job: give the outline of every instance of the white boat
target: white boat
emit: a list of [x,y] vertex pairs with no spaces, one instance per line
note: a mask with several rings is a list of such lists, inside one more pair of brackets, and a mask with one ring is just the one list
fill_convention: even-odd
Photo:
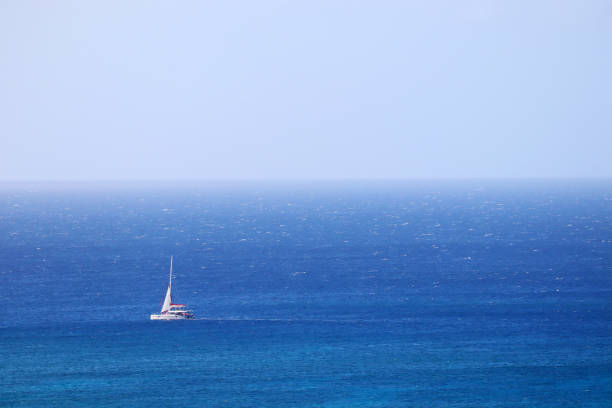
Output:
[[186,309],[186,304],[177,304],[172,302],[171,288],[172,282],[172,267],[173,259],[171,256],[170,273],[169,284],[161,310],[160,314],[151,314],[150,317],[151,320],[180,320],[193,319],[194,315],[191,311]]

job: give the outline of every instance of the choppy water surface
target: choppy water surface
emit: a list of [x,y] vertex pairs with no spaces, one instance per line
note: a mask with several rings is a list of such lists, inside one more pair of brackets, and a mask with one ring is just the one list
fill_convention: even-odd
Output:
[[[1,186],[0,195],[0,301],[5,307],[0,319],[0,406],[54,406],[299,407],[492,407],[556,407],[561,406],[608,407],[612,402],[612,181],[529,182],[468,182],[450,183],[386,183],[219,185],[103,185]],[[165,288],[170,255],[175,255],[175,299],[188,304],[201,320],[186,322],[150,322],[147,315],[158,310]]]

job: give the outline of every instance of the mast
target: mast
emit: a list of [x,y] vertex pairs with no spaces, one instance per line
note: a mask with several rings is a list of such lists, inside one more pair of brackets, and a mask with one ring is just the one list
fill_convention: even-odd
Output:
[[169,283],[169,289],[171,289],[172,275],[173,256],[171,256],[170,272]]

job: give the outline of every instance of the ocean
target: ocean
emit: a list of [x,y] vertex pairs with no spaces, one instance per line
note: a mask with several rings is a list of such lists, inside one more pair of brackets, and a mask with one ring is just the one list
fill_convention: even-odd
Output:
[[[612,180],[472,180],[466,181],[191,183],[104,183],[4,184],[0,186],[0,319],[0,407],[586,407],[612,407]],[[166,289],[171,255],[174,259],[173,297],[193,310],[198,320],[167,322],[149,320],[149,314],[158,312]]]

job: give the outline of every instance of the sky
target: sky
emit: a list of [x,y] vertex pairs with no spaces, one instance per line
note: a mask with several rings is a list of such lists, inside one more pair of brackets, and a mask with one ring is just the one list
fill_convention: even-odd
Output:
[[67,180],[300,180],[347,179],[612,177],[612,2],[606,0],[504,1],[337,1],[58,1],[0,0],[0,181]]

